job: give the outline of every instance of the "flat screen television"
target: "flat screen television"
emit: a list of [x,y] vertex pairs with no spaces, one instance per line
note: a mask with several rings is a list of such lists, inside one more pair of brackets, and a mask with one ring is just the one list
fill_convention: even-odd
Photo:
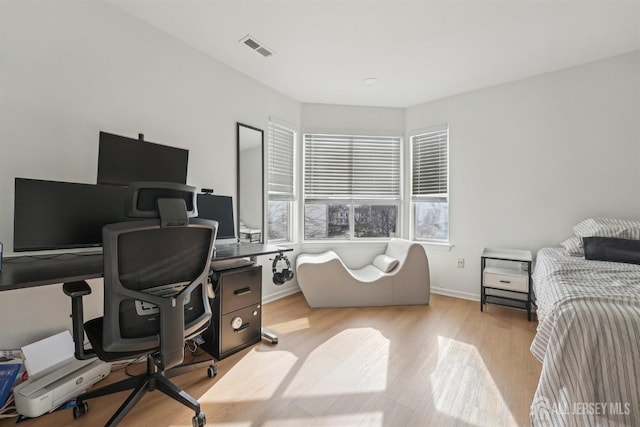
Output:
[[102,243],[102,227],[106,224],[133,220],[125,216],[125,203],[126,187],[119,187],[19,178],[15,178],[14,229],[14,252],[93,247],[100,247]]
[[231,196],[214,195],[206,194],[197,194],[198,216],[200,218],[214,220],[218,221],[218,228],[216,242],[225,243],[236,242],[235,226],[233,210],[233,200]]
[[158,181],[185,184],[187,180],[188,150],[168,146],[112,134],[100,131],[99,140],[99,148],[97,184],[122,185],[126,186],[133,181]]

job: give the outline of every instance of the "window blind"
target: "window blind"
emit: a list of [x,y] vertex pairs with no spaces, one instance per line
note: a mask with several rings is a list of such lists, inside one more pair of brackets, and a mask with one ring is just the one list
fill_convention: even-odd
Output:
[[269,149],[268,172],[268,186],[269,200],[291,201],[295,200],[294,185],[294,149],[295,131],[270,121],[269,126]]
[[304,193],[307,198],[325,198],[330,197],[353,198],[377,198],[400,199],[400,137],[389,137],[324,134],[304,134],[305,171],[304,176]]
[[426,198],[419,196],[442,197],[447,197],[448,193],[448,130],[447,127],[440,129],[420,134],[411,137],[412,145],[412,195],[414,200]]

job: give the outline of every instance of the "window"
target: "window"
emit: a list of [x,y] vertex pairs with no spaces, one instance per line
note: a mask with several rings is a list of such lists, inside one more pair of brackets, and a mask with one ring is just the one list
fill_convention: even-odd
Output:
[[295,132],[288,128],[270,121],[269,126],[268,181],[268,202],[267,225],[267,235],[269,241],[291,241],[293,203],[295,199],[294,184],[294,162]]
[[415,240],[432,241],[449,241],[449,204],[448,181],[448,128],[444,126],[411,137],[412,157],[412,235]]
[[398,231],[398,225],[400,197],[400,151],[401,137],[340,135],[332,134],[304,134],[304,239],[334,239],[387,238],[395,236]]

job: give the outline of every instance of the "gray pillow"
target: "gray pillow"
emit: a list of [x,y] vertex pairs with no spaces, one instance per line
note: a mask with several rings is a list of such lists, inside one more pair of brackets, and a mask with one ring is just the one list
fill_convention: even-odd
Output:
[[640,240],[621,239],[617,238],[599,237],[585,237],[583,240],[583,246],[585,255],[585,259],[627,263],[640,264]]

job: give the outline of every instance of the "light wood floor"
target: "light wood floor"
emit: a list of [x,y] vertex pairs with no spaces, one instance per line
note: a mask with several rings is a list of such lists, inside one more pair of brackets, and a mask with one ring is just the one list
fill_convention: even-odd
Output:
[[[264,305],[263,324],[279,334],[279,342],[276,346],[263,342],[219,362],[220,373],[213,379],[207,378],[205,369],[197,369],[172,380],[200,401],[210,426],[238,427],[345,426],[495,426],[529,425],[528,413],[540,372],[540,365],[528,351],[537,322],[526,322],[526,312],[490,305],[484,313],[479,312],[479,303],[434,295],[429,306],[322,309],[309,309],[301,293]],[[120,425],[126,426],[190,426],[193,412],[158,392],[153,392],[144,397]],[[24,427],[47,426],[73,426],[78,427],[103,425],[129,392],[124,392],[89,401],[90,412],[74,421],[70,408],[20,423]],[[123,373],[113,372],[104,382],[120,379]],[[0,421],[0,427],[14,425],[14,420]]]

